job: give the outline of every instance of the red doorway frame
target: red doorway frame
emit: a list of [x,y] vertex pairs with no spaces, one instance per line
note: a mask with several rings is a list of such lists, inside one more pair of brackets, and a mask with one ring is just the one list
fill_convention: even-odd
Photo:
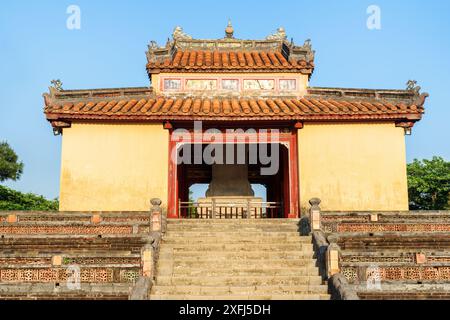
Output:
[[[292,130],[289,132],[281,132],[279,135],[279,139],[273,139],[269,141],[272,143],[278,143],[284,146],[288,149],[289,157],[289,186],[287,186],[289,189],[289,210],[286,214],[285,218],[294,219],[300,217],[299,187],[298,164],[298,138],[297,130]],[[191,132],[191,142],[180,143],[172,139],[174,131],[172,127],[169,130],[169,158],[168,187],[168,219],[178,219],[179,218],[179,205],[178,207],[179,197],[178,164],[172,160],[172,156],[181,145],[186,144],[199,144],[210,143],[210,141],[205,141],[202,139],[198,139],[198,134]],[[259,141],[259,132],[256,140],[249,139],[245,134],[238,136],[243,138],[246,144],[255,143]],[[223,133],[223,134],[227,142],[227,134]],[[215,141],[215,143],[226,143],[222,141]],[[202,131],[207,131],[207,128]]]

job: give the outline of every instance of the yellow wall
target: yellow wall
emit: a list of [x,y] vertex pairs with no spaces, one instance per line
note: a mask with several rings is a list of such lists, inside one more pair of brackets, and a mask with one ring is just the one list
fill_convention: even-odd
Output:
[[315,196],[322,200],[321,209],[327,211],[340,211],[344,210],[363,211],[375,211],[408,210],[407,178],[404,130],[396,127],[394,123],[348,124],[310,124],[306,123],[304,129],[299,130],[298,140],[299,144],[300,196],[301,208],[309,208],[308,201]]
[[60,201],[60,211],[145,211],[150,209],[150,198],[159,198],[163,201],[163,205],[167,205],[168,163],[168,133],[161,124],[103,124],[73,123],[71,128],[64,129],[63,138]]
[[[149,200],[154,197],[162,199],[163,205],[167,206],[168,176],[168,131],[163,129],[162,124],[109,124],[73,123],[72,128],[64,129],[62,155],[60,202],[60,211],[147,211],[150,207]],[[369,210],[408,210],[405,144],[403,128],[396,128],[394,123],[348,124],[306,124],[303,130],[299,130],[298,140],[299,145],[300,196],[302,209],[309,207],[308,200],[314,197],[322,198],[322,210]]]

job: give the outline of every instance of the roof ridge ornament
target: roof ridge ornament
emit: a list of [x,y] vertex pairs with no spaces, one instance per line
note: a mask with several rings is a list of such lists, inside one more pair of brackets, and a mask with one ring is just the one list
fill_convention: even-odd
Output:
[[429,97],[429,93],[425,92],[422,93],[420,92],[422,88],[418,85],[416,80],[409,80],[406,84],[407,87],[406,90],[415,94],[415,99],[414,104],[418,107],[423,107],[425,103],[427,98]]
[[232,25],[231,19],[229,19],[228,22],[227,28],[225,30],[226,39],[234,39],[234,29]]
[[59,79],[55,79],[57,80],[52,80],[51,82],[52,86],[50,88],[51,92],[52,90],[52,89],[56,91],[63,91],[62,85],[63,85],[62,81]]
[[312,48],[312,40],[310,39],[306,39],[308,40],[305,40],[303,47],[306,49],[311,50]]
[[157,42],[152,40],[153,41],[150,41],[148,48],[151,50],[155,50],[159,49],[159,44],[158,46]]
[[417,94],[420,94],[421,88],[421,87],[417,85],[417,81],[415,80],[408,80],[407,84],[406,82],[407,90],[409,91],[413,91]]
[[285,40],[287,39],[287,35],[285,29],[282,27],[281,27],[277,29],[277,32],[266,37],[266,40]]
[[179,40],[191,40],[193,39],[192,36],[191,36],[183,31],[183,28],[179,26],[177,26],[174,30],[173,35],[172,35],[174,40],[176,41]]

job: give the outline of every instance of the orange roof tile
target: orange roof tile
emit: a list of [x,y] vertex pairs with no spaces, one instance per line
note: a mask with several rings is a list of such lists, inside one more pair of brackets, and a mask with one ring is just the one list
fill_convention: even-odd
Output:
[[297,60],[294,58],[287,59],[284,55],[277,51],[207,51],[189,50],[183,51],[179,50],[170,58],[163,60],[157,60],[148,62],[147,69],[149,73],[172,72],[189,72],[203,70],[222,72],[247,71],[268,72],[280,71],[287,72],[299,72],[305,74],[312,74],[314,67],[313,61],[308,62],[305,60]]
[[256,120],[310,121],[333,120],[400,120],[417,121],[421,119],[424,109],[426,94],[419,95],[410,91],[383,91],[367,90],[310,88],[308,94],[303,97],[267,97],[251,98],[213,97],[209,98],[201,97],[175,97],[155,96],[148,88],[136,89],[129,94],[123,93],[119,98],[116,91],[111,92],[111,97],[106,93],[100,98],[95,98],[95,91],[88,94],[87,99],[85,91],[62,91],[49,95],[45,94],[45,113],[49,121],[101,120],[147,121],[203,120],[207,121],[226,120],[238,121],[243,120],[251,121]]

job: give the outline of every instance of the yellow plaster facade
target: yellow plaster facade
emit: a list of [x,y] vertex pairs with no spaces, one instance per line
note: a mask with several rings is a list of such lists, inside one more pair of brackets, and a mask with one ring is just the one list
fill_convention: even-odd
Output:
[[163,124],[125,124],[73,123],[71,128],[64,129],[63,135],[61,181],[60,186],[60,211],[149,211],[151,198],[159,198],[163,201],[163,205],[167,205],[168,175],[168,149],[169,133],[163,129]]
[[299,154],[299,164],[300,196],[301,208],[309,208],[308,201],[316,196],[322,200],[321,209],[327,211],[379,211],[408,210],[408,197],[405,140],[403,128],[396,127],[394,123],[314,124],[306,123],[303,129],[298,132]]

